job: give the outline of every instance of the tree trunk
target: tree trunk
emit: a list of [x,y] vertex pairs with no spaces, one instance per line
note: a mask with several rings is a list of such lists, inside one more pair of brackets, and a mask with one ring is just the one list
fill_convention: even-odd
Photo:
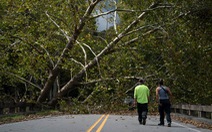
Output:
[[50,91],[59,73],[59,69],[62,64],[61,60],[65,57],[68,52],[72,49],[75,43],[75,42],[80,34],[85,24],[92,12],[94,8],[101,0],[94,0],[87,9],[84,15],[80,20],[79,22],[79,26],[77,27],[76,28],[74,32],[66,46],[61,54],[60,58],[58,59],[57,63],[54,68],[50,73],[48,78],[42,91],[41,92],[40,96],[38,97],[37,102],[40,103],[44,101],[48,96],[48,94]]
[[55,70],[50,71],[50,73],[46,83],[45,84],[43,90],[41,90],[41,93],[37,100],[37,102],[40,102],[38,103],[45,101],[45,100],[48,96],[49,92],[52,88],[55,81],[58,75],[59,71],[59,69],[55,69]]
[[50,105],[54,105],[56,102],[57,98],[64,96],[69,91],[73,88],[74,84],[75,84],[82,78],[86,71],[88,69],[92,67],[97,64],[97,60],[98,62],[109,50],[123,38],[130,30],[131,29],[141,20],[146,12],[144,12],[134,21],[121,33],[112,41],[91,61],[86,65],[84,69],[83,69],[77,74],[62,88],[60,92],[58,92],[57,96],[54,97],[49,103]]
[[[89,63],[77,74],[68,82],[66,84],[58,93],[54,98],[50,101],[49,102],[50,105],[54,105],[56,103],[57,99],[58,98],[62,97],[72,89],[73,89],[74,85],[75,84],[79,82],[80,80],[84,75],[87,69],[91,68],[92,67],[97,64],[97,60],[98,62],[106,53],[126,35],[130,32],[131,29],[137,25],[144,16],[146,13],[146,11],[144,11],[138,16],[136,20],[135,20],[130,24],[126,27],[126,29],[122,32],[112,41]],[[79,37],[80,32],[85,24],[85,22],[83,23],[81,23],[80,29],[76,30],[72,38],[74,38],[72,42],[75,42],[77,38],[78,35]],[[51,90],[47,87],[44,87],[45,92]],[[41,101],[45,101],[42,99],[46,97],[44,96],[42,96],[44,97],[37,101],[39,102]],[[149,8],[155,7],[156,4],[152,4]],[[84,16],[84,19],[82,19],[83,21],[86,17]],[[54,77],[53,79],[55,80],[55,76],[52,77]],[[89,15],[86,13],[85,13],[85,14]],[[52,81],[51,83],[53,83]],[[48,86],[50,86],[49,84]]]

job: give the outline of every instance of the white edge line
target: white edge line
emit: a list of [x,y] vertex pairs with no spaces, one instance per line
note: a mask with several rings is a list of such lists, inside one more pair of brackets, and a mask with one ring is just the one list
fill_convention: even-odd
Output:
[[192,130],[192,131],[201,132],[201,131],[188,127],[175,122],[172,122],[175,124],[182,127]]

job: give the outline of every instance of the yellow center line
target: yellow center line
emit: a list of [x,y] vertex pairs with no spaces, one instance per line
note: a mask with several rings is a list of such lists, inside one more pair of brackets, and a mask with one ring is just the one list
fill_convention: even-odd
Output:
[[90,128],[85,132],[91,132],[91,131],[102,119],[105,115],[102,115]]
[[107,120],[109,116],[109,113],[105,118],[101,125],[100,126],[97,130],[96,132],[101,132],[101,131]]

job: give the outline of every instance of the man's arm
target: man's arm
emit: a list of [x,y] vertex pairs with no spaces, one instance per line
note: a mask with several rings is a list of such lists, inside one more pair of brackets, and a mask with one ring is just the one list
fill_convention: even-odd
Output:
[[172,98],[172,93],[169,87],[167,87],[168,94],[171,96],[169,98],[171,102]]
[[137,103],[137,99],[135,98],[134,98],[134,105],[135,107]]
[[158,90],[158,86],[156,89],[156,101],[159,102],[159,97]]
[[150,103],[150,90],[148,88],[148,103]]
[[172,96],[172,92],[171,92],[169,87],[167,87],[167,90],[170,96]]
[[133,105],[135,106],[137,103],[137,98],[135,97],[137,97],[136,93],[137,95],[136,90],[135,88],[134,93],[134,101]]

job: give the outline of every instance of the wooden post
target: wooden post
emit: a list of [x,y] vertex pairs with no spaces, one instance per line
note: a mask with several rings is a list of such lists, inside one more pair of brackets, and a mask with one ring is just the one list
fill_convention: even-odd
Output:
[[210,119],[212,119],[212,112],[211,115]]
[[29,106],[26,106],[26,112],[29,112],[30,110]]
[[180,114],[184,114],[183,109],[180,109]]
[[173,108],[174,113],[176,113],[176,108]]
[[10,113],[15,113],[15,102],[11,102],[8,104],[9,112]]
[[211,113],[210,111],[211,115],[211,118],[209,119],[212,119],[212,103],[211,105],[210,109],[211,107]]
[[15,113],[15,107],[11,106],[13,107],[9,107],[9,113]]
[[202,117],[202,112],[200,111],[198,111],[198,117]]
[[191,110],[188,110],[188,115],[191,116]]
[[20,111],[18,112],[26,112],[26,107],[24,102],[20,102],[16,105],[18,106]]
[[0,102],[0,115],[4,114],[3,113],[3,104],[4,103]]

